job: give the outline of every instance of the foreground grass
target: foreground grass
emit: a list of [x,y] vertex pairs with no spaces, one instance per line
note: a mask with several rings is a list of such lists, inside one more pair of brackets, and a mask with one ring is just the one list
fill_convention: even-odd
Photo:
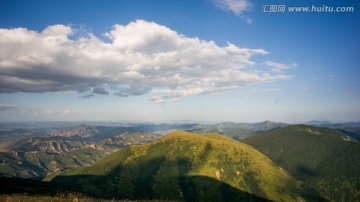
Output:
[[[128,200],[105,200],[90,198],[81,194],[77,193],[59,193],[54,196],[35,195],[21,194],[0,194],[0,202],[111,202],[131,202]],[[156,200],[152,200],[152,202],[160,202],[162,201]]]
[[1,194],[0,197],[0,201],[3,202],[31,202],[35,201],[40,202],[85,202],[100,201],[95,199],[89,198],[81,194],[75,193],[59,193],[54,196],[48,195],[49,196],[43,195],[38,195],[18,194]]

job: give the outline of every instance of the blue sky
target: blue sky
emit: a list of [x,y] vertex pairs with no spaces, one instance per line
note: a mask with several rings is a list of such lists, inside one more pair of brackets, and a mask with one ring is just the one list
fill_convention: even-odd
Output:
[[[146,0],[112,0],[100,1],[82,0],[36,1],[0,0],[0,121],[50,120],[57,121],[91,120],[114,121],[142,121],[163,122],[181,120],[255,122],[266,120],[290,122],[306,121],[318,119],[353,121],[360,121],[360,82],[358,78],[360,59],[360,6],[357,0],[342,1],[338,0],[268,0],[264,1],[244,0]],[[286,9],[293,6],[303,7],[310,6],[354,7],[354,12],[288,12],[262,12],[262,8],[268,5],[284,5]]]

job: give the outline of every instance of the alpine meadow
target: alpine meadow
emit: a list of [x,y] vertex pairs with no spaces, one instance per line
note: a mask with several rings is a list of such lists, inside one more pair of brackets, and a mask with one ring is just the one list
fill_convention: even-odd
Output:
[[328,201],[345,202],[360,201],[360,81],[357,77],[360,73],[360,3],[356,0],[294,0],[290,1],[276,0],[259,1],[251,0],[54,0],[0,0],[0,201],[81,201],[85,202],[110,201],[267,201]]

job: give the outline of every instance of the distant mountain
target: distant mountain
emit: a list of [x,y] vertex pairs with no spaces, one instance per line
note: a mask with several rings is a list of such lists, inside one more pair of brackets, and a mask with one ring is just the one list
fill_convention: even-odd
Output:
[[128,127],[137,131],[148,132],[156,132],[160,134],[164,135],[173,130],[182,130],[195,133],[213,133],[222,134],[232,138],[238,140],[244,139],[258,134],[266,131],[287,126],[288,124],[283,123],[279,122],[266,121],[258,123],[244,123],[224,122],[216,124],[193,124],[189,123],[177,124],[141,124],[133,126]]
[[9,148],[12,142],[16,141],[16,139],[20,139],[25,136],[28,137],[36,137],[44,135],[48,133],[49,132],[48,130],[40,129],[25,129],[21,128],[17,129],[4,129],[3,127],[2,131],[0,128],[0,151],[4,151],[9,150]]
[[141,124],[134,126],[129,127],[131,128],[138,131],[147,132],[163,131],[176,130],[188,130],[198,126],[198,124],[190,124],[184,123],[186,124]]
[[213,133],[222,134],[232,138],[236,140],[240,140],[245,139],[249,137],[254,136],[260,133],[278,128],[284,127],[288,125],[288,124],[277,122],[267,121],[263,121],[265,122],[255,123],[243,123],[225,122],[217,124],[209,125],[199,125],[187,131],[197,133]]
[[348,122],[344,123],[346,124],[353,127],[360,127],[360,121],[356,122]]
[[124,127],[96,127],[84,125],[79,125],[74,127],[52,130],[46,133],[43,131],[38,132],[36,129],[21,129],[24,133],[12,138],[8,135],[15,134],[19,129],[10,130],[9,132],[4,131],[3,139],[8,141],[4,144],[0,153],[0,176],[31,178],[41,179],[47,175],[67,168],[88,166],[103,157],[126,146],[148,142],[159,138],[159,136],[149,133],[138,132],[133,129]]
[[53,130],[46,134],[42,134],[24,135],[12,140],[8,140],[12,142],[2,149],[10,151],[22,152],[41,151],[47,153],[55,153],[59,154],[63,152],[67,152],[76,149],[95,143],[97,139],[96,136],[101,133],[95,127],[83,125],[78,126],[59,130],[60,129]]
[[252,137],[242,141],[253,146],[275,162],[277,164],[289,172],[291,175],[315,188],[324,196],[331,200],[338,201],[360,201],[360,143],[356,140],[345,134],[333,129],[315,126],[299,125],[295,125],[267,132],[258,136]]
[[302,183],[293,178],[258,151],[247,145],[221,135],[211,134],[202,135],[179,131],[175,131],[168,135],[151,143],[124,148],[102,159],[91,166],[67,170],[47,178],[51,182],[63,184],[70,184],[87,194],[96,197],[110,199],[150,200],[203,201],[263,201],[267,200],[288,201],[319,200],[317,194],[309,189]]
[[347,123],[342,123],[324,124],[323,124],[319,126],[331,128],[338,130],[339,132],[344,133],[349,136],[359,141],[360,141],[360,122],[345,122]]
[[338,130],[339,132],[344,133],[349,136],[359,141],[360,141],[360,122],[349,122],[333,123],[329,121],[309,121],[311,122],[307,122],[306,125],[318,126],[322,127],[326,127]]
[[326,124],[332,124],[333,122],[326,120],[311,120],[313,121],[309,121],[303,124],[308,125],[312,125],[316,126]]
[[339,126],[356,127],[360,127],[360,122],[352,121],[354,122],[337,121],[337,122],[325,120],[315,120],[311,121],[304,123],[305,125],[322,126]]
[[70,128],[70,129],[55,130],[51,131],[51,133],[47,136],[58,137],[70,137],[74,136],[85,137],[90,137],[99,134],[99,131],[96,127],[84,125],[78,125],[78,126]]

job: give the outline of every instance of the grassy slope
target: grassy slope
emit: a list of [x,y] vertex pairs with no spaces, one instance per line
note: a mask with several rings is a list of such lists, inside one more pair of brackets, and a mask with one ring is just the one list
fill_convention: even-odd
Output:
[[257,200],[261,197],[278,201],[292,201],[301,199],[299,192],[301,183],[292,178],[274,164],[265,156],[251,147],[220,135],[211,134],[199,135],[184,132],[176,131],[152,143],[125,148],[99,161],[92,166],[68,170],[60,174],[51,180],[57,182],[78,185],[82,190],[95,196],[110,198],[149,199],[188,200]]
[[310,184],[317,189],[324,195],[336,201],[360,201],[360,175],[359,171],[360,165],[360,143],[350,138],[347,142],[343,139],[347,136],[333,129],[310,126],[291,126],[273,131],[268,132],[262,135],[243,140],[256,148],[275,162],[290,172],[293,176]]

